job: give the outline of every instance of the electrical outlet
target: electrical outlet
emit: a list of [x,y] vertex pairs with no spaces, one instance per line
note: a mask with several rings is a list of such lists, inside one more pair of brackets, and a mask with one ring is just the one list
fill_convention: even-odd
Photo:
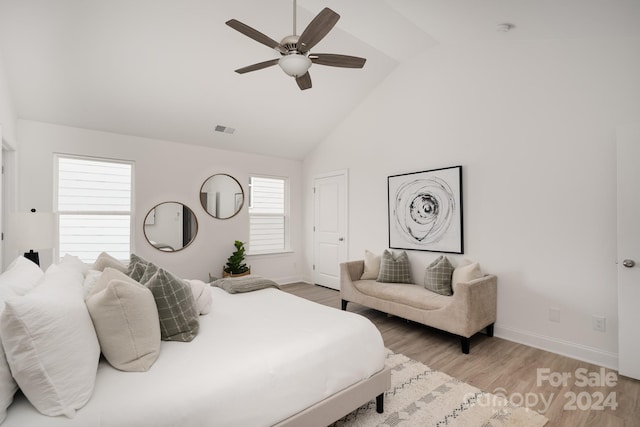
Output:
[[560,309],[556,308],[549,308],[548,313],[548,317],[549,321],[559,323],[560,321]]
[[592,320],[593,329],[597,331],[604,332],[606,331],[606,318],[601,316],[594,316],[593,315]]

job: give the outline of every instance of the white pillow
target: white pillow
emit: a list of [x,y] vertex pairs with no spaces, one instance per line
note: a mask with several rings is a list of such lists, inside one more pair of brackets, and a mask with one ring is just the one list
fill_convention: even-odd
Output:
[[83,277],[88,273],[90,269],[90,265],[86,264],[77,257],[69,254],[65,254],[63,258],[60,261],[58,265],[64,268],[68,268],[76,271],[83,275]]
[[[20,256],[10,263],[5,272],[0,275],[0,313],[4,312],[5,300],[20,295],[24,295],[34,287],[44,275],[44,273],[39,266],[22,256]],[[17,384],[12,376],[2,345],[0,345],[0,424],[5,419],[8,406],[12,403],[14,395],[18,388]]]
[[364,271],[360,279],[363,280],[377,279],[379,274],[381,262],[381,256],[373,253],[365,249],[364,266]]
[[18,295],[23,295],[30,291],[45,274],[37,264],[21,256],[14,260],[0,276],[0,287],[9,287]]
[[97,337],[83,298],[82,274],[53,264],[47,271],[39,286],[25,296],[11,298],[6,301],[4,311],[0,317],[0,334],[7,360],[14,378],[25,395],[38,411],[49,416],[65,415],[72,418],[76,411],[87,403],[93,392],[100,353]]
[[[9,407],[13,400],[14,395],[18,388],[17,384],[12,376],[2,345],[0,343],[0,423],[2,423],[6,416],[8,407]],[[0,314],[4,309],[5,299],[17,296],[15,292],[8,287],[4,286],[0,288]]]
[[212,303],[212,297],[209,285],[204,282],[200,280],[194,279],[185,279],[185,281],[189,283],[191,287],[196,304],[197,309],[200,315],[204,315],[209,313],[211,309]]
[[86,275],[83,282],[83,292],[85,299],[88,298],[89,294],[92,292],[93,288],[98,280],[102,274],[102,271],[91,269]]
[[106,288],[89,296],[86,303],[97,334],[102,352],[106,359],[113,367],[125,371],[147,371],[153,364],[159,355],[161,339],[158,313],[154,297],[151,291],[141,284],[128,281],[115,279],[110,281]]
[[452,274],[452,281],[451,279],[452,286],[458,283],[466,283],[484,276],[481,270],[478,262],[465,261],[459,266],[455,268]]

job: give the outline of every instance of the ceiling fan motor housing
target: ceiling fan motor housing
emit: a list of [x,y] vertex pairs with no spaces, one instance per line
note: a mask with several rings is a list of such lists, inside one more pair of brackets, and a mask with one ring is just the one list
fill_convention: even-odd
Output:
[[[300,50],[298,44],[299,36],[297,35],[290,35],[283,38],[280,43],[280,46],[284,47],[288,53],[296,53],[305,54],[309,51],[303,51],[301,48]],[[286,52],[282,54],[287,54]]]

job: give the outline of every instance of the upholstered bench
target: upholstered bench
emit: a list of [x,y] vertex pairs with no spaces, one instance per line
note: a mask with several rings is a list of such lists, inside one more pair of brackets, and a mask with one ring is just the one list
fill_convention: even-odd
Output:
[[364,259],[340,264],[340,292],[342,303],[342,310],[346,310],[348,302],[356,303],[460,336],[462,352],[468,355],[470,348],[470,337],[484,329],[489,336],[493,336],[493,327],[496,320],[497,290],[497,278],[493,275],[488,275],[466,282],[452,283],[453,295],[449,296],[432,292],[421,285],[413,284],[378,282],[372,279],[361,280],[364,270]]

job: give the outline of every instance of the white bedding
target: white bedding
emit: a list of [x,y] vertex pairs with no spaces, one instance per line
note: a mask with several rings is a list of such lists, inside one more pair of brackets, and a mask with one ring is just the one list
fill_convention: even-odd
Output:
[[23,396],[17,396],[2,427],[77,426],[87,427],[230,426],[269,426],[288,417],[360,380],[367,378],[384,367],[384,348],[380,333],[370,321],[358,315],[323,306],[274,289],[231,295],[219,288],[210,288],[213,295],[212,312],[200,317],[200,333],[191,343],[163,342],[158,360],[148,372],[120,372],[102,360],[99,366],[94,393],[87,405],[72,419],[40,415]]

